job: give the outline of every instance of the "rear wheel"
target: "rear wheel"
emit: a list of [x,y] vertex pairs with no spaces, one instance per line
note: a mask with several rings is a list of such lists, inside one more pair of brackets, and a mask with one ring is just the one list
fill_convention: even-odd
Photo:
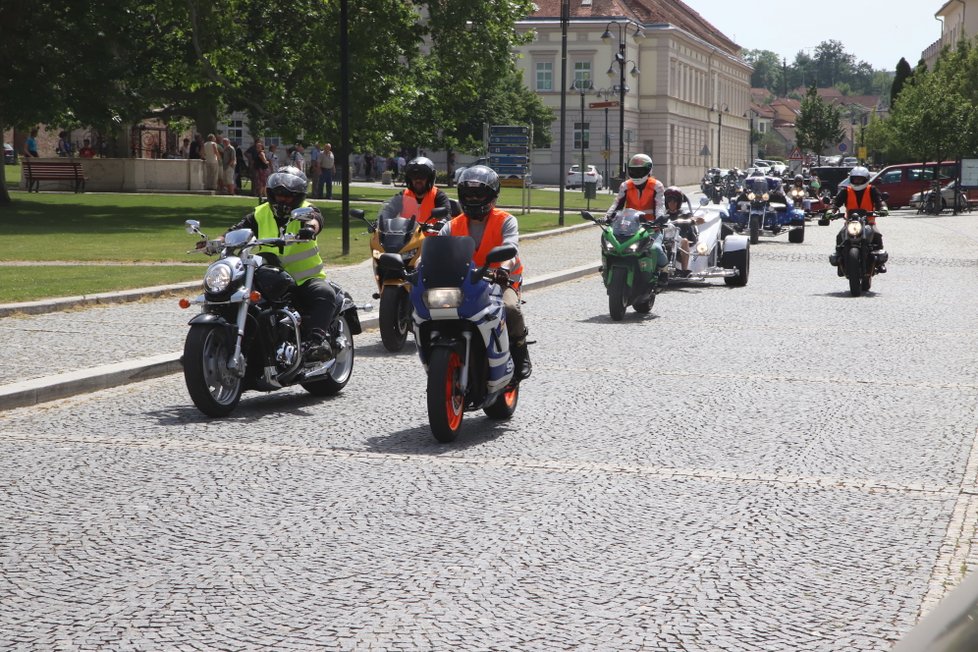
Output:
[[722,256],[722,266],[726,269],[737,269],[740,273],[736,276],[730,276],[724,277],[724,281],[727,286],[734,287],[742,287],[747,285],[749,274],[749,246],[737,251],[724,252]]
[[433,351],[429,362],[427,388],[427,406],[430,426],[434,437],[439,442],[446,443],[454,441],[461,426],[464,410],[464,396],[461,392],[461,383],[462,359],[456,350],[440,347]]
[[850,288],[850,292],[853,297],[859,297],[862,292],[862,278],[863,274],[860,256],[860,249],[853,247],[848,250],[846,260],[846,275],[848,279]]
[[228,362],[234,352],[234,340],[231,330],[226,326],[214,324],[191,325],[186,339],[183,356],[183,365],[185,382],[193,403],[205,414],[212,417],[223,417],[231,413],[238,403],[243,391],[242,377],[228,367]]
[[329,374],[322,379],[300,384],[304,389],[315,396],[331,396],[340,392],[348,382],[352,374],[355,356],[355,350],[352,332],[345,316],[340,316],[337,321],[332,335],[335,360]]
[[803,224],[800,228],[796,228],[790,231],[789,230],[788,238],[790,243],[803,243],[805,236],[805,228]]
[[484,412],[490,419],[499,420],[505,420],[511,418],[515,411],[518,403],[519,393],[519,385],[517,384],[501,394],[493,403],[484,408]]
[[625,269],[619,268],[614,268],[611,273],[611,280],[609,288],[609,310],[612,320],[617,321],[621,321],[624,317],[628,301],[627,274]]
[[403,286],[385,286],[381,294],[379,312],[379,328],[384,348],[391,352],[398,352],[402,350],[405,344],[410,327],[411,317],[411,303],[407,292]]

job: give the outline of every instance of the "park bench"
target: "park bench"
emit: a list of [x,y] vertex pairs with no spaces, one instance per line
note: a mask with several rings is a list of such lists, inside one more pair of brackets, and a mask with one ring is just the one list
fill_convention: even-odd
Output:
[[30,157],[22,157],[21,161],[24,169],[28,192],[32,190],[39,193],[39,181],[73,181],[75,185],[75,192],[83,191],[86,179],[80,162],[68,159],[63,161],[40,161],[34,160]]

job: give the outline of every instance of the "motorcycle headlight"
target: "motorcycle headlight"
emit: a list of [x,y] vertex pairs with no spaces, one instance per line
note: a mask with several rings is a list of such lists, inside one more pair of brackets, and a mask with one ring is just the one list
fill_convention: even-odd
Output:
[[857,221],[850,221],[847,225],[847,231],[850,236],[855,237],[859,236],[861,234],[863,227],[861,223]]
[[209,267],[204,277],[204,284],[206,291],[214,293],[220,293],[227,289],[233,277],[233,272],[230,266],[223,262],[216,262]]
[[630,252],[634,252],[638,251],[640,243],[635,243],[631,245],[626,249]]
[[612,251],[614,250],[614,246],[609,240],[605,239],[606,240],[602,240],[603,246],[606,251]]
[[702,255],[706,255],[709,251],[709,247],[706,243],[702,242],[698,242],[696,246],[696,250],[697,254]]
[[752,192],[751,192],[747,194],[747,198],[750,200],[754,200],[755,196],[756,195]]
[[458,308],[462,302],[462,290],[459,288],[437,288],[424,291],[423,297],[424,303],[429,309],[446,308]]
[[383,252],[383,251],[378,249],[374,249],[373,248],[372,253],[374,259],[379,259],[379,258]]
[[761,198],[762,198],[762,200],[766,201],[769,199],[769,195],[768,193],[764,193]]

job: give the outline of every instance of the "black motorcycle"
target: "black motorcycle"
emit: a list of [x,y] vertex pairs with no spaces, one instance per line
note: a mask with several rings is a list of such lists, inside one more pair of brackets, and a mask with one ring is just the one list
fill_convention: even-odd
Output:
[[[845,223],[840,233],[836,250],[830,257],[830,263],[835,266],[839,277],[848,278],[851,296],[856,297],[871,289],[872,279],[879,271],[880,266],[887,262],[888,256],[886,250],[874,248],[875,227],[869,221],[871,217],[875,217],[878,213],[859,210],[851,210],[844,215]],[[830,220],[841,216],[837,214],[825,216],[819,220],[819,225],[828,225]]]
[[[187,233],[199,235],[207,245],[197,250],[209,254],[219,254],[219,259],[208,266],[203,282],[203,294],[193,300],[181,299],[180,306],[201,305],[201,312],[190,320],[182,358],[185,382],[193,403],[207,416],[222,417],[233,412],[245,390],[272,391],[297,384],[316,396],[331,396],[342,390],[351,377],[354,361],[354,336],[362,332],[356,306],[346,292],[330,280],[336,295],[335,316],[328,330],[328,338],[335,356],[327,360],[307,360],[304,354],[304,340],[308,335],[306,321],[292,301],[297,282],[277,263],[276,256],[255,251],[262,246],[281,247],[310,240],[308,235],[286,233],[282,228],[277,238],[258,239],[250,228],[228,232],[222,240],[208,240],[196,220],[187,220]],[[292,211],[291,220],[303,223],[311,219],[312,208],[300,208]]]

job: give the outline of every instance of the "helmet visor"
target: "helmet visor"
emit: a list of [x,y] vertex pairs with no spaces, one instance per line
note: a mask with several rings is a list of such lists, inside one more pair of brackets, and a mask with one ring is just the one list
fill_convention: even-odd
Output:
[[650,166],[644,165],[640,166],[628,166],[628,174],[631,179],[640,179],[648,175],[650,171]]

